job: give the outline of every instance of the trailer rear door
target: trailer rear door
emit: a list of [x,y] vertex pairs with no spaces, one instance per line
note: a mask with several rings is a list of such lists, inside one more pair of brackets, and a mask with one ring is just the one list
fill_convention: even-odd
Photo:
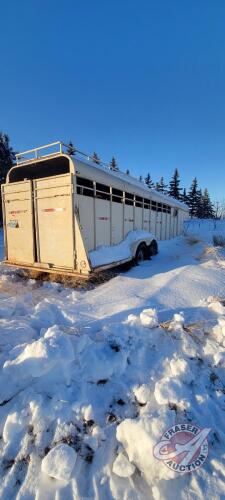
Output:
[[35,248],[34,239],[33,216],[32,189],[32,182],[27,180],[20,182],[2,185],[3,215],[3,220],[5,232],[5,239],[6,259],[12,262],[18,263],[21,262],[30,264],[35,262]]
[[69,174],[33,180],[35,216],[36,235],[37,253],[37,259],[40,263],[49,265],[51,267],[60,267],[74,269],[74,236],[73,213],[73,203],[72,194],[73,186],[70,172]]

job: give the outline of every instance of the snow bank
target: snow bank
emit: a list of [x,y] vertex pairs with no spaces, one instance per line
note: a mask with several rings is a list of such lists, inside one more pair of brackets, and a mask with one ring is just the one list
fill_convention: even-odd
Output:
[[[0,280],[0,434],[0,499],[12,498],[36,500],[100,498],[143,500],[150,498],[162,500],[208,498],[219,499],[225,497],[224,474],[225,426],[224,419],[225,314],[224,307],[225,287],[225,271],[222,261],[210,252],[202,259],[204,243],[191,244],[184,238],[161,242],[159,257],[153,261],[137,267],[90,291],[71,290],[62,286],[22,281],[1,265]],[[166,430],[176,423],[188,422],[212,429],[209,438],[209,457],[199,471],[179,477],[153,456],[153,448]]]
[[153,234],[146,231],[131,231],[122,242],[116,245],[110,246],[104,246],[100,247],[96,250],[89,252],[89,256],[93,267],[96,267],[109,264],[109,263],[116,262],[132,258],[132,244],[136,242],[149,240],[149,245],[155,236]]

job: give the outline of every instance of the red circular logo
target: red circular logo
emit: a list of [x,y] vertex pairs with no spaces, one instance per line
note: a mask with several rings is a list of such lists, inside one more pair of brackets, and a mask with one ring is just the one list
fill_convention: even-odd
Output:
[[164,462],[164,464],[172,470],[178,473],[182,473],[193,472],[202,466],[206,460],[208,455],[208,442],[207,437],[211,429],[206,427],[202,429],[196,425],[188,423],[177,424],[168,429],[162,436],[159,442],[154,446],[153,453],[154,457],[159,460]]

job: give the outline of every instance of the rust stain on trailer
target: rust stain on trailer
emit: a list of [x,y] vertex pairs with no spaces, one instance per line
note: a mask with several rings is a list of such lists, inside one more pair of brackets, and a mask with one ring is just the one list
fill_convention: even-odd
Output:
[[40,210],[43,212],[61,212],[66,211],[66,208],[46,208],[44,209]]

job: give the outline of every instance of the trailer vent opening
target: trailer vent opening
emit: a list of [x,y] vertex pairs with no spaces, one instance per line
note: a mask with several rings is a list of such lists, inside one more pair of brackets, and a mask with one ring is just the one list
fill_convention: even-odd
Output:
[[70,171],[69,159],[63,156],[54,158],[40,161],[38,161],[35,163],[13,167],[9,173],[8,179],[10,183],[13,182],[20,182],[18,181],[37,179],[53,176],[69,173]]

